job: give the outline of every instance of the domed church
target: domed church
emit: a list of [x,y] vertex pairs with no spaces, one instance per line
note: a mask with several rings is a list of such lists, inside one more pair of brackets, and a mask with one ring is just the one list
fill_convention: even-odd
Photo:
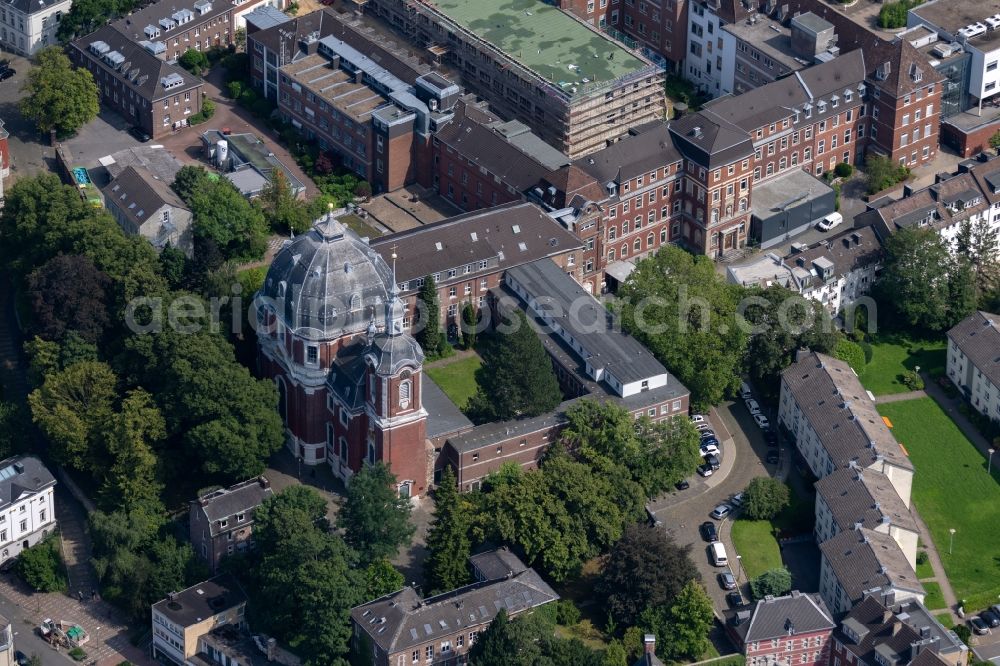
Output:
[[385,461],[397,478],[401,496],[423,495],[428,485],[433,452],[426,440],[426,413],[421,401],[423,352],[414,338],[404,331],[405,306],[400,297],[393,269],[367,242],[341,223],[332,208],[309,232],[287,242],[273,260],[257,300],[260,374],[275,381],[289,449],[306,465],[329,464],[332,471],[346,481],[365,464]]

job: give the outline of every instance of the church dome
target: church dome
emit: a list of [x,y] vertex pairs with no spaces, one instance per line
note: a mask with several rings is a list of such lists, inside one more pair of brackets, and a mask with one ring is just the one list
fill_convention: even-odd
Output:
[[382,257],[354,232],[338,221],[333,210],[317,221],[310,231],[286,243],[273,259],[260,294],[264,304],[272,306],[280,321],[295,334],[310,340],[327,341],[351,334],[363,332],[373,318],[381,320],[392,291],[392,272]]

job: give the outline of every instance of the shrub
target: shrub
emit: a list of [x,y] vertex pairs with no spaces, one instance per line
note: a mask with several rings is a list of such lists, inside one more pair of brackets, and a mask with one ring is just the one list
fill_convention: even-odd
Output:
[[67,585],[58,548],[58,537],[53,533],[36,545],[23,551],[19,556],[16,566],[17,572],[32,589],[39,592],[47,592],[66,591]]
[[962,624],[954,627],[953,630],[964,643],[968,644],[971,638],[971,631],[967,625]]
[[929,558],[926,551],[922,550],[917,553],[916,560],[916,564],[921,565],[926,564]]
[[366,200],[370,198],[372,194],[372,189],[370,185],[367,181],[361,181],[355,186],[354,193],[355,195],[364,200]]
[[199,75],[210,66],[209,60],[205,53],[189,47],[181,56],[177,61],[180,65],[193,74]]
[[907,14],[910,9],[921,4],[921,0],[898,0],[900,1],[887,3],[883,5],[879,13],[878,22],[879,27],[890,29],[905,27],[907,23]]
[[745,490],[744,504],[746,516],[754,520],[770,520],[788,506],[790,501],[790,492],[788,486],[780,480],[769,477],[757,477],[752,480]]
[[227,85],[227,92],[228,96],[232,99],[239,99],[243,93],[244,87],[243,83],[240,81],[230,81]]
[[924,388],[924,381],[917,372],[910,370],[912,371],[906,371],[903,375],[903,384],[912,391],[923,390]]
[[874,355],[874,351],[872,345],[866,341],[859,342],[859,343],[864,353],[866,365],[871,363]]
[[872,154],[866,159],[866,181],[868,194],[873,194],[883,191],[904,180],[909,176],[909,169],[892,161],[888,157]]
[[83,649],[79,647],[75,647],[67,652],[68,656],[70,656],[73,660],[78,661],[82,661],[87,658],[87,654]]
[[849,178],[852,174],[853,176],[854,168],[851,164],[845,162],[841,162],[836,165],[834,171],[836,176],[843,178]]
[[856,373],[860,373],[863,369],[867,362],[865,353],[861,346],[857,343],[845,338],[843,338],[837,341],[834,351],[834,356],[839,359],[849,364]]
[[556,621],[559,625],[566,626],[571,626],[577,624],[580,619],[580,611],[570,600],[560,600],[556,605]]
[[786,594],[791,590],[792,584],[792,580],[791,573],[783,567],[766,571],[756,578],[750,581],[751,593],[755,599],[761,599],[768,595],[779,596]]

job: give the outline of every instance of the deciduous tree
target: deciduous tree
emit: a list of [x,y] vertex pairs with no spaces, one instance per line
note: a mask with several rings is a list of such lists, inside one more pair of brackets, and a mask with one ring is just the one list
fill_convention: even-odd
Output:
[[418,322],[418,327],[415,336],[428,359],[432,359],[441,355],[445,341],[441,330],[440,315],[440,306],[436,283],[432,275],[427,275],[417,297],[420,302],[422,310],[421,314],[422,320]]
[[767,595],[778,596],[786,594],[791,590],[792,584],[792,579],[791,574],[787,569],[782,567],[766,571],[750,581],[751,593],[755,599],[762,599]]
[[780,480],[770,477],[755,477],[747,487],[744,494],[744,510],[748,518],[755,520],[769,520],[774,517],[789,505],[790,497],[789,487]]
[[90,72],[82,68],[75,68],[60,48],[55,46],[44,49],[36,54],[37,66],[29,70],[22,88],[21,113],[25,118],[34,122],[40,131],[46,133],[53,131],[60,137],[71,135],[95,118],[99,112],[98,89]]
[[[952,262],[947,246],[936,230],[931,228],[913,227],[901,229],[890,235],[885,242],[885,257],[883,271],[876,285],[876,296],[880,306],[893,314],[903,326],[933,332],[940,331],[947,327],[949,320],[950,301],[948,271]],[[890,320],[883,315],[881,324]]]
[[76,331],[86,342],[95,343],[101,340],[109,324],[109,300],[108,293],[112,286],[110,278],[96,268],[89,257],[76,255],[58,255],[37,268],[27,278],[27,294],[32,307],[33,327],[38,335],[50,340],[60,340],[68,330]]
[[151,395],[141,389],[135,389],[123,400],[120,411],[114,415],[106,425],[103,435],[109,458],[113,461],[106,473],[101,493],[102,502],[106,507],[130,506],[138,502],[157,501],[162,487],[157,478],[157,459],[153,448],[166,437],[165,422]]
[[737,325],[735,314],[741,288],[728,284],[716,273],[714,264],[707,256],[696,257],[681,249],[670,246],[638,262],[635,270],[619,290],[619,306],[623,327],[643,343],[690,390],[695,407],[717,404],[738,388],[741,365],[748,340],[748,333]]
[[369,600],[378,598],[403,588],[405,583],[403,575],[385,558],[379,558],[370,563],[365,570],[366,588],[365,598]]
[[697,661],[705,655],[709,646],[709,634],[713,627],[715,619],[712,602],[700,581],[691,580],[687,583],[679,593],[670,607],[668,615],[667,630],[660,643],[668,652],[671,659],[677,661]]

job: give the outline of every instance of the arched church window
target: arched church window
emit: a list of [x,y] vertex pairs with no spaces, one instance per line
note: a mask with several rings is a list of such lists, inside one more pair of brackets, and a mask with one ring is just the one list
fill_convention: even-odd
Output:
[[404,409],[408,408],[411,400],[412,386],[412,381],[408,379],[401,381],[399,388],[399,406]]

